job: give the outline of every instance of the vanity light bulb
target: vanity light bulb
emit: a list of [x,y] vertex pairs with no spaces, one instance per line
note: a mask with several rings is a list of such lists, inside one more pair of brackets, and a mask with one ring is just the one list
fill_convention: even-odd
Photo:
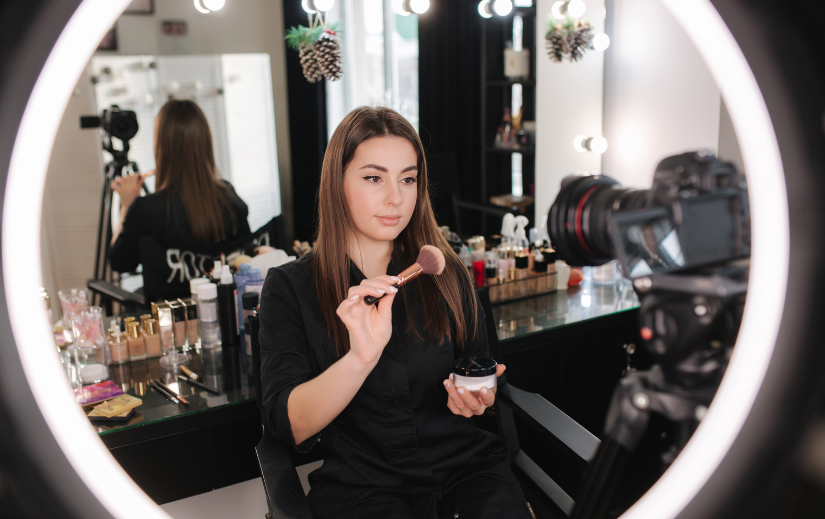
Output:
[[225,3],[225,0],[203,0],[203,3],[206,8],[212,11],[217,11],[224,7]]
[[325,12],[331,10],[334,4],[334,0],[315,0],[315,7],[319,10]]
[[513,7],[512,0],[494,0],[493,7],[496,14],[500,16],[507,16],[512,11]]
[[559,1],[550,6],[550,12],[556,20],[564,20],[564,13],[560,11],[563,6],[564,8],[564,2]]
[[567,12],[571,17],[576,18],[583,16],[586,10],[586,6],[583,0],[571,0],[567,3],[566,8]]
[[422,14],[426,12],[429,8],[430,4],[430,0],[410,0],[410,6],[412,11],[417,14]]
[[484,18],[491,18],[492,16],[491,8],[491,4],[490,0],[481,0],[478,6],[478,11],[480,16]]
[[574,149],[579,152],[584,152],[588,150],[584,147],[584,142],[587,138],[588,137],[584,135],[580,135],[575,138],[574,137],[573,145]]
[[194,7],[200,12],[204,14],[206,14],[210,13],[210,10],[206,8],[201,4],[201,0],[194,0]]
[[302,0],[301,3],[302,7],[304,11],[310,14],[315,14],[316,10],[311,7],[309,1],[311,0]]
[[599,33],[594,36],[592,43],[595,50],[599,51],[603,51],[608,48],[610,43],[610,39],[608,35],[604,33]]
[[590,151],[597,154],[601,154],[605,152],[607,148],[607,140],[603,137],[595,137],[590,139],[589,146],[587,146]]

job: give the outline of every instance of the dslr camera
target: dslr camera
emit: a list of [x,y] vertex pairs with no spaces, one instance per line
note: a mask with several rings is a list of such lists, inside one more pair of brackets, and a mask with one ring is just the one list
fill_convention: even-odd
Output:
[[566,177],[548,215],[547,228],[553,246],[562,258],[573,266],[596,266],[618,258],[626,277],[631,278],[692,269],[729,262],[750,256],[750,218],[745,177],[731,164],[719,160],[711,152],[699,151],[664,158],[657,166],[650,190],[636,190],[624,188],[612,178],[602,175],[576,175]]
[[124,143],[135,137],[139,129],[137,117],[135,111],[125,110],[121,110],[118,105],[111,105],[109,109],[104,109],[101,116],[81,116],[80,123],[81,128],[102,128],[110,137],[114,137],[120,140]]

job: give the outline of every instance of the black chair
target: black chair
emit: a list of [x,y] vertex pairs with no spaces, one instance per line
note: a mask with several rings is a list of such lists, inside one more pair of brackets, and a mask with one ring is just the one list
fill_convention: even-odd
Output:
[[[520,448],[513,413],[517,413],[532,427],[536,428],[548,442],[586,471],[596,455],[600,440],[552,404],[538,394],[526,392],[508,384],[504,375],[498,379],[496,420],[501,434],[510,448],[514,466],[533,482],[548,498],[554,509],[567,517],[572,513],[574,500],[526,454]],[[259,321],[256,317],[251,319],[251,336],[253,371],[257,399],[264,431],[256,450],[270,512],[267,517],[274,519],[287,518],[311,519],[309,508],[292,459],[291,448],[267,432],[265,412],[262,405],[260,373],[260,346],[258,340]],[[490,351],[496,362],[503,362],[487,287],[477,290],[485,314]]]
[[234,252],[246,252],[258,245],[268,245],[288,251],[281,216],[277,216],[251,234],[223,243],[204,245],[196,242],[192,239],[173,243],[152,237],[148,237],[140,239],[140,264],[142,265],[143,289],[142,293],[130,292],[106,280],[89,280],[86,285],[95,295],[109,304],[113,301],[130,308],[148,308],[151,302],[189,296],[189,279],[200,276],[205,267],[210,269],[215,259],[219,259],[221,254],[229,255]]

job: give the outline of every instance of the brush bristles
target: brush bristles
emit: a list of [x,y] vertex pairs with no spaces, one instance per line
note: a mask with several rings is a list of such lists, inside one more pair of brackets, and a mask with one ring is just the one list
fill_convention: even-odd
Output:
[[424,274],[439,275],[442,273],[445,267],[446,263],[443,253],[439,248],[430,245],[426,245],[421,248],[416,262],[422,267]]

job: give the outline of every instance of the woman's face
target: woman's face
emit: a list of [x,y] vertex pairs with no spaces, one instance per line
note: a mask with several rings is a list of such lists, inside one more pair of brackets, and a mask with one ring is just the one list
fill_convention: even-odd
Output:
[[415,208],[417,195],[417,155],[411,143],[404,138],[382,136],[365,141],[358,146],[352,160],[345,170],[343,185],[346,198],[358,234],[376,241],[393,241],[407,225]]

